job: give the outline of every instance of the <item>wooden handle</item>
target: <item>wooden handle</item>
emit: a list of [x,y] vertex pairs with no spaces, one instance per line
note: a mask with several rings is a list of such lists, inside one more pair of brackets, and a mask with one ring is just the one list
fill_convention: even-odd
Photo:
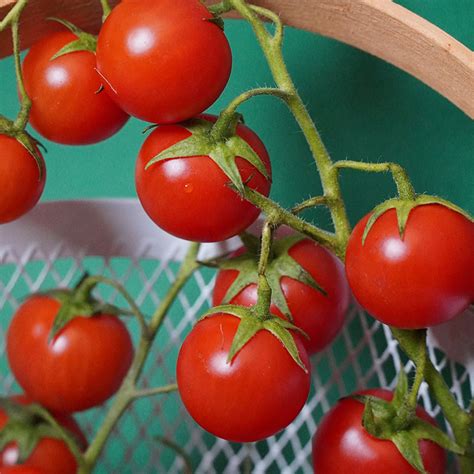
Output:
[[[440,93],[474,119],[474,52],[439,28],[405,8],[388,0],[254,0],[255,4],[270,8],[280,14],[285,24],[333,38],[375,55],[411,74]],[[61,16],[92,32],[96,32],[100,26],[101,10],[99,0],[77,0],[73,1],[53,0],[30,0],[22,21],[22,46],[26,48],[46,32],[58,29],[58,25],[43,20],[49,16]],[[0,57],[11,54],[11,42],[7,31],[0,34]],[[16,0],[0,0],[0,17],[4,16]],[[118,0],[112,0],[110,4],[116,4]],[[208,0],[209,5],[216,2]]]

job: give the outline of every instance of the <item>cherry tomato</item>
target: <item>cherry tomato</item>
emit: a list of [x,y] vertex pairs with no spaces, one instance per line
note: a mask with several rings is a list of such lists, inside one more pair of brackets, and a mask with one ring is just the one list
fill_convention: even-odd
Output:
[[346,271],[351,288],[358,302],[372,315],[384,323],[397,327],[411,329],[428,327],[448,321],[465,310],[474,299],[474,280],[472,270],[474,266],[474,223],[459,213],[445,206],[437,204],[417,206],[409,215],[403,240],[399,234],[395,210],[391,209],[378,218],[368,234],[364,246],[361,239],[370,214],[364,217],[356,226],[349,240],[346,257]]
[[[159,227],[176,236],[190,241],[211,242],[222,241],[243,231],[256,220],[260,212],[255,206],[244,200],[228,186],[230,180],[214,161],[207,156],[200,156],[171,159],[156,163],[145,170],[147,163],[162,151],[190,136],[190,132],[181,125],[168,125],[156,128],[146,139],[140,151],[136,166],[136,187],[138,196],[142,205],[149,216]],[[247,161],[237,157],[236,162],[243,180],[247,185],[267,196],[272,184]],[[264,145],[255,133],[243,125],[238,125],[237,134],[246,141],[261,158],[269,173],[271,173],[270,159]],[[205,115],[205,119],[215,121],[216,117]]]
[[0,187],[1,191],[0,208],[0,224],[10,222],[20,217],[32,209],[39,200],[44,188],[46,177],[46,172],[41,154],[39,155],[43,165],[43,172],[40,178],[40,171],[37,163],[34,158],[23,145],[14,138],[0,134]]
[[102,403],[115,393],[119,387],[130,366],[133,354],[133,346],[128,332],[125,326],[117,317],[105,314],[86,318],[78,316],[72,320],[49,342],[49,335],[55,318],[61,304],[50,296],[36,295],[29,298],[15,313],[7,333],[7,354],[11,369],[18,382],[29,396],[51,410],[66,413],[84,410]]
[[119,4],[108,17],[99,34],[97,50],[97,65],[107,91],[123,110],[143,120],[158,123],[175,123],[186,120],[204,111],[219,97],[229,78],[232,61],[230,47],[222,30],[211,21],[214,17],[199,0],[156,0],[150,3],[139,0],[129,0]]
[[[218,314],[207,318],[197,323],[182,345],[177,362],[177,381],[181,398],[189,413],[202,428],[219,437],[235,442],[253,442],[273,435],[291,423],[301,410],[307,399],[310,387],[310,375],[297,365],[279,340],[266,331],[258,331],[237,354],[231,363],[227,363],[228,353],[239,323],[239,318],[225,314]],[[295,340],[302,360],[309,372],[310,367],[308,357],[300,339],[296,335]]]
[[[54,438],[45,437],[40,440],[30,455],[22,465],[17,464],[19,457],[18,447],[15,442],[8,444],[0,453],[0,473],[37,474],[35,473],[48,474],[56,474],[75,473],[77,469],[77,463],[75,458],[67,446],[65,442]],[[76,437],[80,447],[84,450],[88,443],[76,421],[70,415],[58,414],[54,416],[58,422],[67,429]],[[11,398],[17,402],[26,405],[32,402],[27,396],[16,396]],[[4,411],[0,410],[0,430],[5,426],[8,420],[8,416]]]
[[78,51],[66,54],[53,60],[50,59],[66,45],[77,39],[76,35],[69,31],[62,31],[50,35],[34,44],[26,56],[23,65],[24,81],[27,92],[32,101],[30,120],[33,127],[42,135],[48,139],[62,144],[79,145],[95,143],[105,139],[116,133],[127,121],[129,116],[118,107],[105,92],[98,93],[101,86],[101,80],[95,69],[96,61],[94,53],[87,51]]
[[[366,432],[362,425],[362,418],[364,407],[363,403],[350,398],[343,398],[326,414],[319,426],[313,441],[313,465],[315,474],[366,474],[378,473],[389,474],[418,474],[416,470],[404,459],[392,441],[374,438]],[[425,468],[429,474],[446,474],[446,455],[443,449],[431,441],[423,440],[419,444],[421,454]],[[390,400],[394,397],[392,392],[380,389],[364,391],[360,393],[373,395],[384,400]],[[423,408],[417,407],[417,416],[435,425],[435,422]]]
[[[284,276],[280,279],[280,284],[288,305],[294,324],[306,332],[310,339],[303,338],[302,340],[309,355],[320,351],[333,341],[343,325],[345,316],[350,302],[350,292],[342,263],[330,251],[308,239],[304,239],[289,249],[289,255],[301,265],[327,293],[326,295],[294,279]],[[213,294],[213,305],[218,306],[222,303],[228,290],[238,275],[237,270],[223,270],[218,273]],[[257,284],[251,284],[244,288],[229,303],[244,306],[254,306],[257,301]],[[273,303],[270,309],[273,315],[285,317]]]

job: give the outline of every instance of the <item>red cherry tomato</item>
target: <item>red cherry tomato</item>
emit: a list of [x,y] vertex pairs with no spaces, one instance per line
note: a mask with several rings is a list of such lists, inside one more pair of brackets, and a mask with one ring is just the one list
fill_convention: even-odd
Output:
[[55,317],[60,307],[60,303],[52,297],[37,295],[29,298],[17,311],[13,318],[7,333],[7,354],[11,369],[18,382],[29,396],[51,410],[68,413],[87,409],[105,402],[119,387],[130,366],[133,354],[133,346],[128,332],[125,326],[117,317],[105,314],[86,318],[80,316],[72,320],[49,342],[49,336]]
[[[158,126],[146,139],[140,151],[136,166],[136,188],[139,199],[146,212],[157,225],[173,235],[190,241],[211,242],[221,241],[240,233],[256,220],[260,212],[255,206],[244,200],[228,186],[230,180],[213,160],[207,156],[201,156],[171,159],[156,163],[145,170],[147,163],[162,151],[176,143],[189,137],[191,133],[181,125]],[[236,162],[243,180],[247,185],[267,196],[272,184],[247,161],[237,157]],[[261,158],[269,173],[271,173],[270,159],[264,145],[255,133],[243,125],[238,125],[237,134],[246,141]],[[203,115],[205,119],[215,121],[216,117]]]
[[[218,314],[205,319],[197,323],[182,345],[177,362],[177,381],[181,398],[189,413],[202,428],[215,435],[230,441],[243,442],[253,442],[273,435],[291,423],[301,410],[307,399],[310,387],[310,375],[297,365],[279,340],[266,331],[259,331],[253,337],[237,354],[231,364],[227,363],[228,353],[240,320],[227,314]],[[308,357],[300,339],[296,335],[295,340],[302,360],[309,372],[310,366]]]
[[[342,264],[338,258],[325,248],[309,240],[305,239],[295,244],[287,253],[302,266],[327,293],[327,296],[304,284],[286,276],[281,278],[280,283],[290,311],[293,317],[293,323],[307,333],[310,339],[303,338],[302,340],[309,355],[313,354],[322,350],[336,337],[344,323],[344,318],[350,302],[350,292]],[[238,275],[237,270],[223,270],[218,273],[213,294],[213,306],[221,305],[228,290]],[[257,301],[257,284],[251,284],[246,287],[232,299],[230,303],[247,307],[255,305]],[[270,312],[280,317],[285,317],[273,303]]]
[[443,205],[431,204],[416,207],[409,215],[403,240],[399,234],[395,210],[391,209],[378,218],[368,234],[364,246],[361,239],[370,214],[364,217],[356,226],[350,238],[346,255],[346,270],[349,282],[355,297],[366,310],[382,322],[397,327],[411,329],[428,327],[448,321],[465,310],[474,299],[474,280],[473,276],[474,260],[474,223],[459,213]]
[[222,30],[211,21],[213,16],[199,0],[156,0],[150,3],[139,0],[129,0],[119,4],[108,17],[99,34],[97,50],[97,65],[107,91],[123,110],[143,120],[158,123],[175,123],[186,120],[204,111],[219,97],[229,78],[232,61],[230,47]]
[[[77,469],[77,463],[75,458],[64,441],[53,438],[44,437],[40,440],[30,455],[22,465],[17,464],[19,457],[18,447],[16,443],[9,443],[0,453],[0,473],[37,474],[56,474],[75,473]],[[80,428],[72,416],[64,415],[55,415],[56,420],[76,437],[80,447],[84,450],[87,445],[87,442]],[[0,430],[5,426],[8,420],[8,416],[4,411],[0,410]],[[12,399],[24,405],[31,403],[31,400],[25,396],[16,396]]]
[[87,51],[76,51],[51,60],[53,56],[69,43],[77,39],[77,36],[69,31],[63,31],[50,35],[34,44],[26,56],[23,65],[24,80],[27,92],[32,101],[30,120],[33,127],[42,135],[48,139],[62,144],[79,145],[95,143],[105,139],[116,133],[127,121],[129,116],[118,107],[105,92],[97,93],[101,85],[101,79],[95,70],[96,62],[94,53]]
[[1,191],[0,208],[0,224],[6,223],[14,220],[20,217],[32,209],[38,201],[43,191],[46,178],[46,172],[43,160],[43,172],[40,178],[40,171],[38,165],[33,156],[29,153],[25,147],[14,138],[0,134],[0,187]]
[[[375,473],[392,474],[418,474],[416,470],[402,457],[397,448],[391,441],[374,438],[366,432],[362,425],[362,418],[364,407],[363,403],[350,398],[342,398],[325,416],[319,426],[313,441],[313,465],[315,474],[369,474]],[[429,474],[446,474],[446,455],[443,449],[431,441],[423,440],[419,443],[421,454],[425,468]],[[384,400],[392,400],[393,392],[379,389],[365,391],[360,393],[373,395]],[[435,422],[423,408],[417,407],[417,416],[435,425]]]

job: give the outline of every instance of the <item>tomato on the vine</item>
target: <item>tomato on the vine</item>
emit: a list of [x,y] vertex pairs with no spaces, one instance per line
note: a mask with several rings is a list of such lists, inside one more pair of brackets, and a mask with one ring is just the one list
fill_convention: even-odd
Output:
[[97,55],[98,70],[103,79],[105,88],[112,98],[128,113],[146,121],[164,124],[184,121],[204,111],[219,97],[229,78],[232,62],[231,51],[225,35],[205,6],[197,0],[156,0],[152,2],[144,2],[140,0],[129,0],[116,6],[103,25],[98,38]]
[[[324,417],[313,440],[313,466],[315,474],[367,474],[383,472],[383,474],[417,474],[417,470],[412,467],[402,456],[392,441],[377,439],[366,432],[362,424],[362,417],[365,405],[359,401],[349,397],[345,397],[338,402]],[[430,474],[446,474],[446,454],[443,448],[428,440],[420,440],[419,445],[420,451],[426,471]],[[388,401],[393,398],[393,393],[387,390],[379,389],[372,389],[360,393],[374,396]],[[435,425],[433,418],[422,407],[417,407],[416,415],[423,420]]]
[[473,276],[474,260],[474,223],[465,216],[446,206],[438,204],[417,205],[409,215],[403,238],[399,234],[396,211],[392,208],[380,215],[370,229],[363,244],[363,234],[371,214],[364,217],[355,227],[348,244],[346,256],[346,269],[349,282],[356,299],[372,315],[384,323],[397,327],[411,329],[428,327],[448,321],[465,310],[474,299],[474,280]]
[[51,34],[33,45],[27,54],[23,63],[23,70],[25,86],[32,103],[30,118],[31,125],[44,137],[55,142],[72,145],[79,145],[95,143],[108,138],[122,128],[129,118],[105,92],[100,92],[101,80],[96,71],[96,58],[92,51],[74,51],[52,59],[63,47],[77,39],[76,35],[68,30]]
[[273,435],[283,429],[294,420],[306,402],[310,388],[309,359],[299,336],[294,336],[301,359],[308,371],[307,373],[294,361],[280,341],[267,331],[262,330],[256,333],[237,354],[231,363],[226,362],[240,319],[227,314],[216,314],[198,322],[186,338],[180,350],[177,363],[177,380],[180,396],[189,413],[200,426],[209,432],[224,439],[237,442],[253,442]]
[[[343,325],[345,316],[350,302],[350,290],[346,279],[342,262],[333,253],[307,238],[296,243],[288,250],[288,254],[324,289],[325,294],[313,288],[302,282],[283,275],[280,280],[280,285],[295,325],[304,331],[310,337],[301,339],[309,355],[313,354],[322,350],[335,338]],[[227,292],[238,276],[239,271],[223,269],[218,273],[213,293],[213,306],[222,304]],[[257,302],[257,285],[252,283],[241,290],[229,303],[244,306],[254,306]],[[283,314],[273,302],[270,309],[271,313],[283,318]]]
[[[62,440],[47,436],[40,439],[31,453],[26,460],[22,464],[18,464],[19,460],[19,452],[18,445],[14,442],[7,444],[4,449],[0,451],[0,473],[5,473],[31,474],[35,473],[52,474],[57,474],[74,473],[77,469],[77,462],[66,443]],[[72,416],[64,414],[54,414],[56,421],[69,431],[75,438],[80,448],[84,450],[87,445],[87,441],[79,426]],[[33,401],[27,396],[13,396],[12,400],[23,405],[27,405]],[[8,414],[0,409],[0,431],[4,428],[9,419]]]
[[[171,234],[187,240],[205,242],[221,241],[236,235],[244,230],[256,220],[260,211],[254,206],[240,196],[229,186],[230,180],[217,164],[208,156],[195,156],[169,159],[155,164],[145,169],[149,161],[167,148],[190,137],[191,133],[182,125],[165,125],[157,128],[147,137],[140,151],[136,166],[136,190],[141,203],[150,218],[160,227]],[[272,184],[254,166],[244,159],[237,157],[236,161],[242,180],[247,186],[267,196]],[[269,174],[271,173],[270,159],[263,143],[253,131],[244,125],[238,124],[236,134],[248,143],[260,158]],[[203,114],[202,118],[208,121],[215,121],[216,117]]]
[[84,410],[105,402],[119,387],[131,364],[133,353],[133,345],[126,327],[118,317],[106,314],[101,314],[90,317],[78,316],[67,323],[54,338],[50,339],[52,326],[60,307],[60,302],[55,298],[44,295],[34,295],[21,305],[15,314],[8,329],[6,340],[7,357],[12,371],[19,384],[30,397],[53,411],[66,413]]
[[46,170],[43,159],[39,151],[37,150],[37,156],[41,163],[42,171],[40,173],[40,167],[35,159],[25,147],[15,138],[0,133],[0,187],[1,191],[0,208],[0,224],[6,223],[14,220],[20,217],[32,209],[40,198],[44,188],[46,177]]

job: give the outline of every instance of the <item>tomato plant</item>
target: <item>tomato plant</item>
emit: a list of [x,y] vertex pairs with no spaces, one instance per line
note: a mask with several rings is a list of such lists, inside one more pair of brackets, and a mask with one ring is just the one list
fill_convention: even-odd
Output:
[[201,2],[185,0],[160,0],[152,2],[144,2],[140,0],[129,0],[119,4],[108,17],[99,34],[97,50],[97,65],[107,91],[114,100],[128,113],[146,121],[158,123],[176,123],[190,118],[204,111],[218,98],[228,81],[232,63],[230,47],[222,30],[213,21],[213,16]]
[[349,282],[355,297],[366,310],[382,322],[401,328],[424,328],[445,322],[461,313],[474,300],[474,280],[472,276],[474,265],[474,223],[463,215],[443,205],[430,204],[415,207],[409,215],[404,235],[400,237],[395,210],[391,209],[382,214],[371,227],[363,244],[363,234],[370,215],[365,216],[356,226],[349,240],[346,257],[346,269]]
[[[318,283],[325,293],[321,292],[305,283],[285,275],[279,274],[279,283],[295,325],[302,329],[310,337],[302,339],[308,354],[313,354],[323,349],[336,337],[344,322],[344,318],[350,302],[350,292],[342,263],[330,251],[308,239],[298,241],[287,250],[287,254]],[[213,305],[217,306],[223,303],[226,294],[238,275],[240,271],[223,269],[218,273],[213,293]],[[244,287],[229,303],[244,306],[254,306],[257,301],[257,284],[253,283]],[[274,255],[269,271],[274,267],[279,272],[279,262],[285,255]],[[272,314],[284,318],[282,311],[273,303],[271,307]],[[242,250],[237,253],[242,254]]]
[[[188,240],[204,242],[222,241],[241,232],[254,222],[260,211],[229,187],[230,180],[217,164],[208,156],[195,156],[169,159],[155,164],[145,169],[150,160],[169,147],[191,136],[191,132],[186,129],[184,125],[167,125],[156,128],[146,139],[140,151],[136,166],[136,188],[139,199],[146,212],[157,225],[173,235]],[[267,196],[272,184],[247,161],[238,157],[236,161],[243,183]],[[264,145],[255,133],[244,125],[238,124],[236,131],[237,135],[247,142],[261,159],[269,174],[271,171],[270,159]],[[215,121],[216,117],[205,115],[203,119]]]
[[[319,426],[313,441],[313,466],[315,474],[344,474],[348,472],[348,467],[352,474],[363,474],[383,472],[385,474],[414,474],[418,472],[404,459],[393,442],[389,440],[376,439],[366,432],[362,425],[362,417],[364,409],[364,403],[349,397],[340,400],[325,416]],[[421,440],[419,444],[421,454],[426,471],[430,474],[446,474],[446,454],[442,448],[431,441]],[[388,400],[393,398],[392,392],[380,389],[365,391],[361,393]],[[416,413],[418,417],[435,425],[434,421],[424,409],[418,407]]]
[[40,168],[34,157],[30,153],[17,139],[6,135],[0,134],[0,187],[1,191],[0,208],[0,224],[6,223],[14,220],[20,217],[32,209],[38,201],[43,191],[46,178],[46,173],[43,158],[37,149],[37,151],[42,167],[42,172],[40,172]]
[[60,302],[55,298],[43,295],[36,295],[29,298],[16,312],[8,329],[6,340],[7,355],[11,369],[18,382],[29,396],[51,410],[59,412],[71,412],[83,410],[103,403],[118,389],[131,364],[133,348],[129,334],[125,326],[116,316],[101,314],[86,318],[79,315],[73,319],[50,341],[49,338],[54,320],[60,308]]
[[26,56],[23,65],[23,70],[25,86],[32,103],[30,122],[39,133],[48,139],[62,144],[79,145],[95,143],[105,139],[116,133],[128,121],[128,115],[121,110],[105,92],[98,92],[101,86],[101,80],[95,70],[96,60],[93,52],[84,50],[71,52],[52,59],[63,47],[76,40],[77,36],[68,30],[51,34],[33,45]]
[[[4,473],[32,474],[36,473],[51,474],[57,474],[74,473],[77,469],[77,462],[75,458],[64,441],[54,438],[45,436],[40,439],[26,460],[21,464],[19,464],[19,451],[18,446],[15,442],[7,444],[5,448],[0,451],[0,473]],[[87,446],[87,442],[79,426],[76,422],[70,415],[60,414],[55,415],[56,420],[74,436],[75,436],[80,447],[83,449]],[[31,398],[24,396],[16,396],[11,398],[18,403],[25,405],[31,404]],[[6,412],[0,409],[0,430],[4,428],[7,423],[9,418]],[[36,427],[31,426],[32,433]]]
[[189,413],[201,427],[213,434],[227,440],[239,442],[253,442],[273,435],[287,426],[298,414],[307,400],[310,387],[309,360],[300,338],[296,335],[295,340],[303,363],[308,369],[308,374],[298,366],[278,339],[267,331],[258,331],[237,354],[231,363],[227,362],[230,347],[240,321],[237,317],[224,314],[217,314],[204,319],[197,323],[185,340],[179,353],[177,364],[177,379],[180,396]]

